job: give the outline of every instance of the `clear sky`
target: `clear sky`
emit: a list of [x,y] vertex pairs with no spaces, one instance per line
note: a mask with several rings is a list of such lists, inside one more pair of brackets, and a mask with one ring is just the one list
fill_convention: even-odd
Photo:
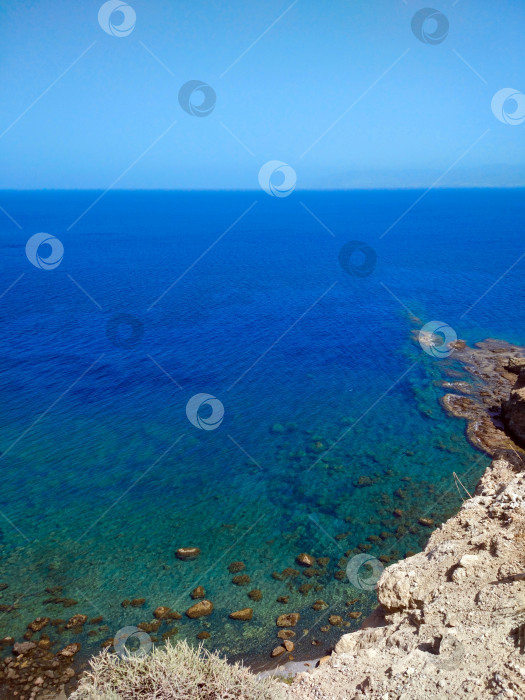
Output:
[[[436,45],[421,42],[410,29],[413,15],[427,4],[410,0],[263,0],[129,0],[137,18],[132,32],[122,38],[104,32],[97,19],[101,2],[90,0],[3,0],[0,9],[1,82],[0,118],[1,188],[106,188],[116,181],[115,188],[224,189],[258,189],[258,170],[268,160],[285,161],[297,171],[297,188],[382,187],[428,186],[441,175],[438,185],[525,185],[525,124],[511,125],[498,121],[490,109],[495,92],[509,87],[525,93],[525,3],[521,0],[427,0],[449,20],[448,36]],[[216,106],[208,116],[199,118],[184,112],[177,101],[180,87],[192,79],[208,83],[216,93]],[[111,20],[118,25],[124,16],[115,12]]]

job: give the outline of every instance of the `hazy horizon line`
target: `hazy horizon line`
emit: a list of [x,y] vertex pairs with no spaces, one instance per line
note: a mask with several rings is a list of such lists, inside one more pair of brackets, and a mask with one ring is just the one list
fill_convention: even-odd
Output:
[[[161,188],[157,187],[119,188],[108,190],[101,188],[0,188],[0,192],[106,192],[152,192],[232,192],[263,193],[259,188]],[[390,187],[386,186],[376,187],[343,187],[321,188],[296,188],[294,192],[347,192],[370,191],[397,191],[434,190],[484,190],[488,189],[503,190],[525,189],[525,183],[513,185],[464,185],[427,187],[423,186],[408,186]]]

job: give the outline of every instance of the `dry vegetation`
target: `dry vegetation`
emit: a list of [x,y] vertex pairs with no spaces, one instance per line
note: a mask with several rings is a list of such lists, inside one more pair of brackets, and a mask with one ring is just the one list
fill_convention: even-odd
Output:
[[149,655],[121,657],[105,651],[91,660],[91,670],[84,675],[70,700],[177,700],[275,700],[283,697],[284,684],[275,679],[260,679],[240,664],[230,665],[216,654],[206,651],[202,647],[192,648],[184,641],[173,646],[169,644],[161,648],[154,648]]

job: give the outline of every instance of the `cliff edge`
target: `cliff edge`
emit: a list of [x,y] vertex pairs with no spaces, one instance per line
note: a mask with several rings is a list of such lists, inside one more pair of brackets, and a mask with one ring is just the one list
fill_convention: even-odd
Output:
[[525,358],[521,358],[520,364],[513,364],[512,369],[516,366],[519,370],[518,378],[511,391],[509,399],[503,405],[503,418],[505,425],[507,431],[520,446],[525,447]]
[[525,464],[518,454],[504,452],[494,459],[482,477],[473,496],[464,502],[461,510],[433,533],[424,551],[386,568],[376,587],[380,606],[365,622],[361,630],[343,636],[332,655],[318,669],[298,675],[288,692],[289,700],[300,698],[406,700],[463,698],[525,698]]

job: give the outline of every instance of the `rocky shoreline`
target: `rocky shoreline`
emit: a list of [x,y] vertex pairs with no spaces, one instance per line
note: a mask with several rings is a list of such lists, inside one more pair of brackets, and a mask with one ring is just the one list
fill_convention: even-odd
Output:
[[463,364],[468,376],[464,382],[451,371],[454,381],[441,381],[442,388],[453,390],[443,397],[442,404],[450,414],[467,420],[467,435],[472,444],[493,458],[472,495],[464,493],[466,499],[458,513],[433,532],[424,551],[386,568],[377,584],[379,607],[364,622],[360,630],[344,635],[331,655],[320,660],[319,668],[297,675],[287,694],[288,699],[422,700],[429,698],[444,700],[452,697],[525,699],[525,451],[525,360],[522,349],[504,342],[490,339],[470,348],[460,341],[456,344],[455,357]]
[[522,354],[522,348],[492,338],[478,343],[472,348],[466,345],[454,350],[454,359],[460,362],[471,381],[442,381],[441,386],[452,390],[443,397],[442,405],[449,414],[467,420],[467,436],[473,446],[492,457],[500,449],[510,449],[522,452],[525,445],[525,401],[522,395],[523,387],[518,388],[520,370],[525,367],[525,359]]

